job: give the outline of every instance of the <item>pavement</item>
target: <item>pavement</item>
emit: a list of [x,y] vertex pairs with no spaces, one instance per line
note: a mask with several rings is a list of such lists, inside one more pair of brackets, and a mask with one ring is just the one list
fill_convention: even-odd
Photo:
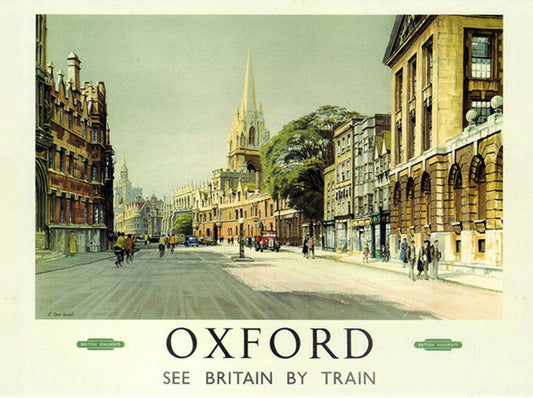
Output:
[[[44,273],[61,269],[65,269],[88,264],[106,259],[110,259],[114,257],[113,252],[110,250],[107,251],[94,253],[80,253],[73,256],[67,256],[60,253],[48,251],[41,251],[36,254],[36,274]],[[503,293],[503,279],[496,277],[476,275],[468,272],[460,271],[446,264],[439,264],[439,280],[446,283],[451,283],[497,292]],[[364,263],[358,256],[321,250],[317,249],[315,252],[315,258],[325,258],[337,261],[360,266],[403,274],[408,278],[408,268],[403,266],[402,262],[398,260],[392,259],[388,262],[384,262],[374,259],[370,259],[368,263]],[[283,246],[281,250],[297,254],[301,254],[301,248],[293,246]],[[260,252],[246,248],[246,255],[248,260],[253,260]],[[233,247],[238,248],[238,245],[219,245],[218,247],[230,248]]]

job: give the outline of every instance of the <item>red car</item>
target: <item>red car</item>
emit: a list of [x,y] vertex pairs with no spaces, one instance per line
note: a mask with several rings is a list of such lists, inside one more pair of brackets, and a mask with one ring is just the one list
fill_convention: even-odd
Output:
[[257,251],[267,249],[274,251],[279,252],[280,247],[275,231],[263,231],[261,236],[255,236],[255,250]]

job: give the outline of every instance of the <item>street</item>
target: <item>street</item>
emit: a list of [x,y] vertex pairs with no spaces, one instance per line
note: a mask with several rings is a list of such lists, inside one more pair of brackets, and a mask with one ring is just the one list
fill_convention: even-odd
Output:
[[336,261],[322,254],[313,259],[303,259],[299,252],[283,249],[278,253],[268,251],[263,253],[247,249],[246,254],[256,261],[250,262],[234,262],[230,257],[238,254],[238,246],[223,246],[187,248],[181,246],[172,254],[167,251],[162,259],[157,249],[141,249],[135,256],[134,263],[124,263],[123,268],[116,269],[111,253],[101,259],[73,266],[52,268],[36,275],[36,318],[41,319],[293,319],[366,319],[370,320],[407,319],[501,319],[502,294],[436,280],[420,280],[413,282],[399,274],[356,264]]

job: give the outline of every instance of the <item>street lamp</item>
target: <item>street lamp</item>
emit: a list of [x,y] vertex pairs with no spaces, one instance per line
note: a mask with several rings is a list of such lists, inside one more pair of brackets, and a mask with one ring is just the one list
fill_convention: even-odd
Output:
[[244,258],[244,252],[243,233],[243,229],[244,219],[241,217],[239,220],[239,256],[240,258]]

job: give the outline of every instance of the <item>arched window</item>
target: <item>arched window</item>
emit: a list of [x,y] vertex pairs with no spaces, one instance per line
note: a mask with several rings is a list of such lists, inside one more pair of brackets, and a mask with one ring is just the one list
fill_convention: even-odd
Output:
[[458,165],[454,164],[450,170],[449,183],[451,190],[451,197],[453,201],[453,220],[456,222],[461,222],[462,218],[462,180],[461,171]]
[[481,159],[481,163],[478,164],[475,171],[475,176],[474,180],[476,184],[477,192],[477,219],[482,220],[486,218],[486,170],[484,162]]
[[251,146],[255,146],[255,129],[253,125],[249,130],[249,137],[248,144]]
[[423,209],[425,212],[425,217],[424,221],[426,225],[429,225],[431,221],[431,216],[430,218],[431,211],[430,206],[431,208],[431,187],[429,175],[427,172],[424,172],[421,182],[421,189],[423,204]]
[[414,206],[414,195],[415,191],[414,186],[414,182],[413,178],[410,177],[407,182],[406,196],[407,204],[407,211],[409,223],[409,226],[414,226],[414,215],[415,211]]

